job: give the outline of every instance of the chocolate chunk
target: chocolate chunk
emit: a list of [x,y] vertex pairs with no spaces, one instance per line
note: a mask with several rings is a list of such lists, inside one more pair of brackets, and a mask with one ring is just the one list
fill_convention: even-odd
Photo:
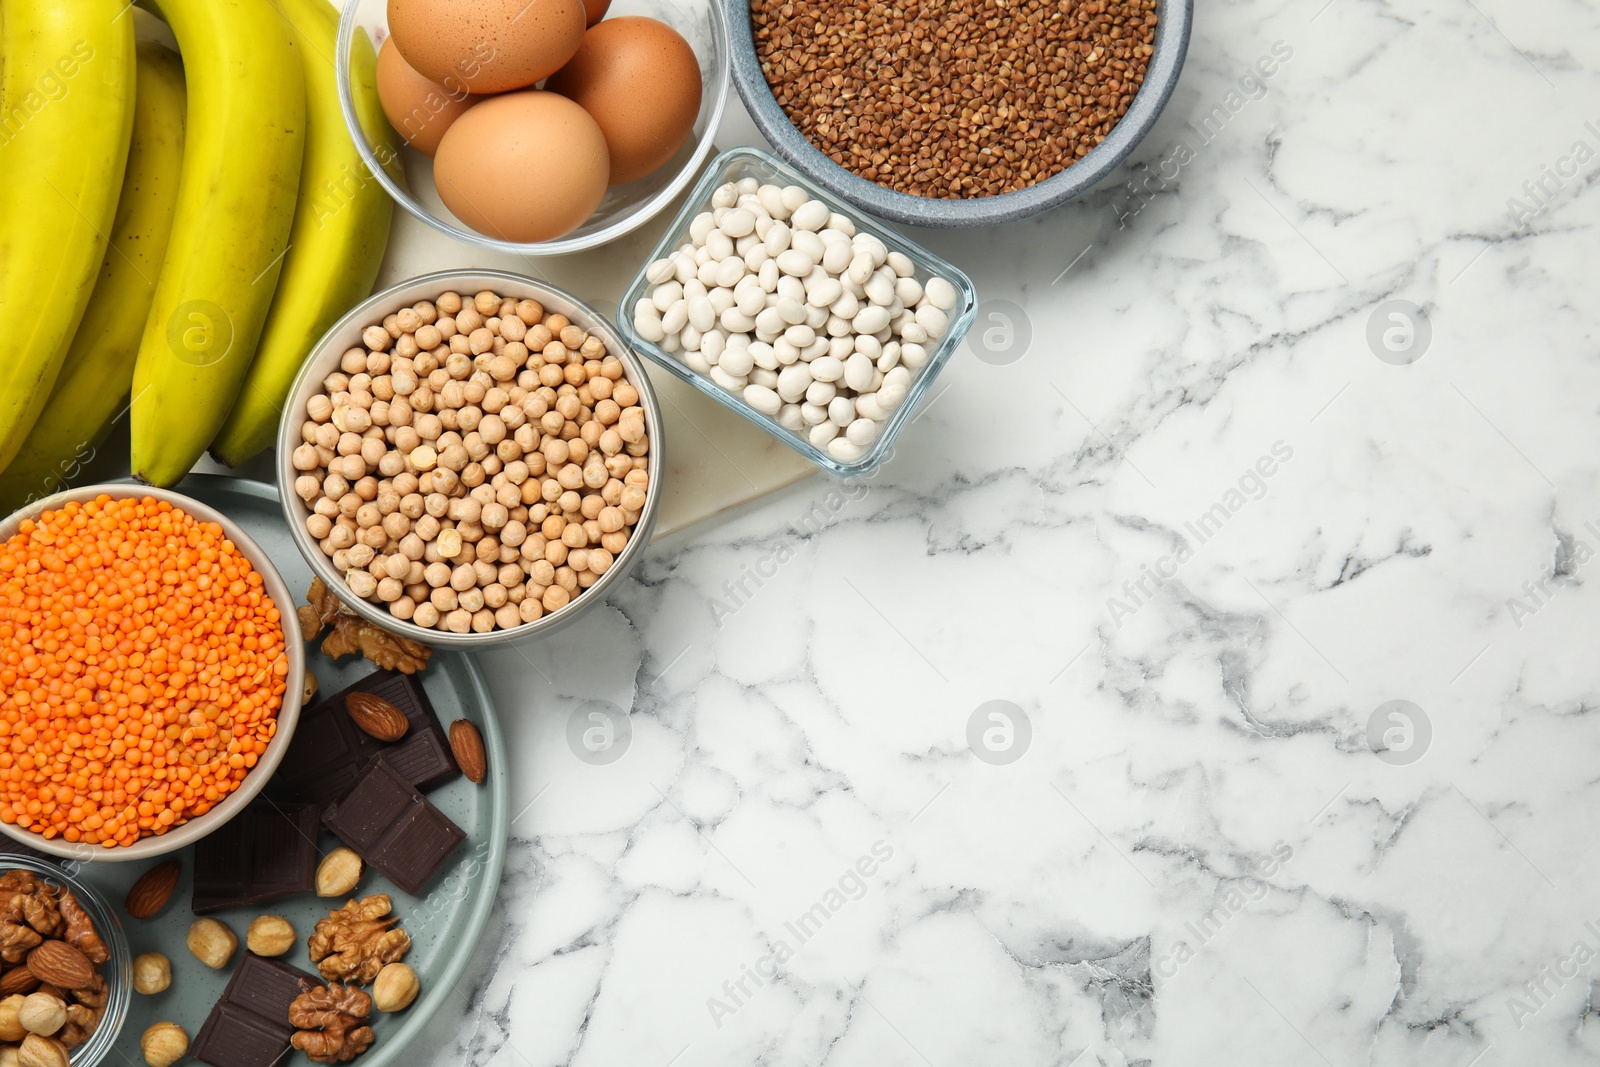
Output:
[[467,834],[420,793],[382,755],[371,759],[357,784],[325,813],[324,825],[367,862],[408,893],[418,896]]
[[320,805],[276,803],[262,796],[222,827],[200,841],[195,847],[192,911],[201,914],[313,891],[317,857]]
[[213,1067],[270,1067],[285,1060],[295,1028],[288,1022],[289,1006],[300,994],[322,985],[314,976],[282,962],[246,953],[222,994],[199,1031],[188,1055]]
[[[277,776],[298,798],[323,805],[342,796],[355,782],[372,757],[380,754],[418,790],[428,791],[453,781],[460,774],[440,723],[417,678],[397,671],[378,671],[302,711],[296,730]],[[357,692],[372,694],[391,703],[405,715],[411,727],[399,742],[380,742],[357,727],[345,708],[346,697]]]

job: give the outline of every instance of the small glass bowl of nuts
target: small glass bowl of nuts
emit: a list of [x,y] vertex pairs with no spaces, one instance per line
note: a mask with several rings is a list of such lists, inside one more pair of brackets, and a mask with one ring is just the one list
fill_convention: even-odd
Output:
[[664,463],[658,403],[643,364],[604,318],[567,293],[530,278],[497,271],[449,271],[413,278],[372,297],[349,312],[316,344],[290,394],[277,441],[282,504],[295,541],[317,577],[347,606],[374,625],[429,646],[472,649],[528,639],[567,625],[635,566],[655,526]]
[[[19,917],[0,924],[0,1019],[0,1049],[18,1049],[12,1062],[54,1064],[90,1067],[107,1059],[125,1022],[131,997],[132,975],[130,950],[115,911],[98,892],[52,862],[19,853],[0,854],[0,888],[8,898],[25,898]],[[86,981],[80,976],[85,970],[93,976]]]

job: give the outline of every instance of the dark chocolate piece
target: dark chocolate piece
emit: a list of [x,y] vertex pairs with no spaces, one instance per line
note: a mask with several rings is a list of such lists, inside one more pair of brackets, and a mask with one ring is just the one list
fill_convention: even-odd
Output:
[[261,796],[221,828],[201,840],[195,847],[192,910],[200,914],[312,891],[318,857],[319,805],[279,803]]
[[[372,757],[380,754],[418,790],[428,791],[453,781],[460,774],[442,727],[417,678],[397,671],[378,671],[302,711],[295,732],[277,776],[298,798],[323,805],[337,799],[352,787]],[[411,728],[398,742],[380,742],[357,727],[345,708],[346,697],[357,692],[372,694],[391,703],[405,715]]]
[[408,894],[419,895],[467,834],[418,791],[380,755],[370,761],[356,785],[343,797],[328,809],[323,824],[354,851]]
[[213,1067],[270,1067],[285,1060],[295,1028],[288,1021],[289,1007],[298,996],[323,984],[314,976],[280,961],[246,953],[197,1035],[188,1055]]

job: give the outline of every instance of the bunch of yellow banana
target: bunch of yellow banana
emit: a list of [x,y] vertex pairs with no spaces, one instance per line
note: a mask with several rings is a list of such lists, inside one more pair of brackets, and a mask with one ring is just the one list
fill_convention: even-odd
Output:
[[[392,207],[345,130],[335,85],[337,13],[327,0],[139,0],[170,26],[181,55],[134,37],[134,17],[123,0],[0,0],[0,265],[0,314],[24,330],[0,369],[0,512],[63,487],[115,423],[127,415],[133,473],[152,484],[172,485],[210,448],[225,462],[240,463],[271,444],[289,386],[312,345],[343,311],[371,291],[387,240]],[[398,141],[376,102],[375,54],[359,32],[350,58],[353,93],[364,130],[380,159],[397,160]]]

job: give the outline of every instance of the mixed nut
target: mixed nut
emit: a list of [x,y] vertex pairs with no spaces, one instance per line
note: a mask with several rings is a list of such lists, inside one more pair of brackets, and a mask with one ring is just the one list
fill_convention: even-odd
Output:
[[0,878],[0,994],[0,1059],[11,1049],[19,1062],[34,1067],[66,1067],[70,1052],[87,1041],[98,1025],[105,1007],[108,986],[98,969],[110,959],[110,951],[72,891],[56,885],[25,869],[9,869]]
[[485,291],[468,298],[452,292],[401,309],[370,326],[306,403],[300,443],[293,451],[294,491],[310,508],[304,526],[356,596],[384,606],[395,619],[456,634],[512,629],[563,608],[611,568],[640,519],[651,486],[648,427],[639,394],[603,340],[531,299],[515,300]]
[[[332,910],[316,926],[305,947],[326,983],[307,986],[289,1007],[290,1044],[318,1063],[346,1063],[368,1050],[376,1039],[368,1020],[373,1010],[398,1013],[411,1006],[421,989],[420,978],[402,959],[412,944],[386,894],[373,894]],[[30,1067],[66,1067],[66,1053],[91,1033],[105,1001],[105,983],[93,971],[89,960],[104,962],[108,955],[84,920],[69,894],[55,892],[26,872],[14,871],[0,879],[0,888],[12,889],[6,912],[22,916],[26,933],[12,933],[10,942],[27,955],[4,975],[24,974],[35,991],[0,998],[0,1041],[29,1045],[19,1062]],[[228,965],[238,948],[238,936],[222,921],[200,916],[189,928],[185,944],[200,963],[217,970]],[[272,959],[289,953],[299,941],[293,925],[282,915],[262,914],[250,922],[245,940],[252,957]],[[149,1067],[168,1067],[190,1052],[190,1034],[176,1022],[164,1021],[151,1025],[141,1036],[140,1048]],[[362,874],[362,861],[342,845],[323,859],[316,876],[321,895],[352,890]],[[128,901],[150,916],[163,907],[177,879],[166,861],[142,875]],[[146,996],[165,992],[172,984],[172,962],[160,952],[146,952],[133,959],[133,989]],[[45,940],[26,920],[30,913],[59,939]],[[58,1045],[61,1059],[50,1058]],[[57,997],[63,987],[74,992]]]

